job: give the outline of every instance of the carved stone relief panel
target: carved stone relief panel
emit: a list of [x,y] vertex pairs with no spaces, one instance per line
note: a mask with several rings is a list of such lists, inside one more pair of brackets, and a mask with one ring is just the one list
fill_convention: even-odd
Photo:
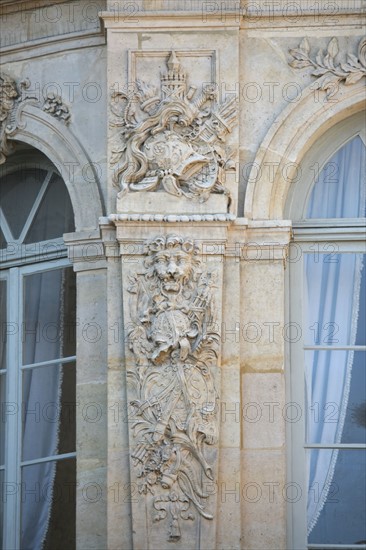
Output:
[[[317,53],[312,53],[309,41],[305,36],[297,48],[288,50],[293,59],[289,64],[293,68],[300,69],[311,67],[311,75],[317,78],[316,88],[326,92],[326,96],[329,100],[338,93],[340,83],[348,86],[356,83],[364,77],[366,77],[366,37],[362,38],[359,43],[357,52],[344,52],[340,51],[337,37],[333,37],[328,43],[325,51],[318,49]],[[339,59],[339,53],[344,58],[342,63]]]
[[214,544],[214,524],[217,474],[219,379],[220,345],[217,299],[221,288],[221,271],[215,263],[203,261],[200,249],[190,236],[165,233],[140,243],[141,253],[138,265],[127,270],[124,263],[125,320],[128,345],[126,353],[128,416],[130,436],[131,483],[134,488],[133,519],[135,533],[135,548],[149,540],[150,548],[163,548],[173,542],[177,548],[194,548],[202,546],[202,536],[206,533],[207,542]]
[[63,101],[61,97],[51,92],[41,98],[34,95],[29,89],[31,84],[30,80],[26,78],[17,84],[13,78],[3,72],[0,72],[0,164],[5,163],[7,155],[12,152],[12,145],[8,138],[22,125],[21,118],[22,107],[30,102],[50,115],[67,124],[70,122],[70,113],[68,108]]
[[[217,212],[227,212],[230,200],[229,191],[225,185],[225,173],[236,168],[233,160],[234,152],[225,142],[237,122],[237,104],[235,96],[220,102],[216,82],[216,52],[204,50],[200,52],[158,52],[154,51],[130,52],[129,73],[132,80],[125,90],[117,90],[112,93],[111,104],[111,126],[114,131],[111,159],[115,183],[121,187],[119,198],[123,198],[128,191],[165,193],[178,199],[183,199],[181,211],[185,211],[183,205],[189,201],[204,203],[214,194],[224,195],[225,199],[215,206]],[[185,65],[191,66],[197,58],[206,80],[194,81]],[[155,63],[158,80],[146,82],[143,78],[146,62]],[[133,200],[124,199],[119,202],[118,212],[128,212]],[[141,211],[147,211],[142,206]]]

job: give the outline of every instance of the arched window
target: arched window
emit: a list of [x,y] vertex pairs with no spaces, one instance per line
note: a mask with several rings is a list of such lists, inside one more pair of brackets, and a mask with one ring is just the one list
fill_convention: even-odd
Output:
[[292,402],[300,405],[301,412],[288,427],[291,454],[288,481],[294,485],[289,510],[289,547],[296,549],[335,548],[366,548],[366,454],[366,360],[366,249],[365,245],[366,185],[366,152],[362,116],[358,115],[327,134],[317,152],[305,163],[308,180],[290,199],[289,215],[294,211],[298,221],[294,221],[294,240],[290,252],[290,320],[295,334],[289,346],[288,391]]
[[43,549],[73,548],[75,544],[75,386],[75,277],[67,257],[62,238],[63,233],[74,231],[73,212],[65,184],[55,168],[44,156],[33,150],[26,150],[9,158],[0,171],[0,293],[1,324],[0,365],[1,428],[0,433],[0,478],[2,490],[0,524],[3,548],[22,548]]

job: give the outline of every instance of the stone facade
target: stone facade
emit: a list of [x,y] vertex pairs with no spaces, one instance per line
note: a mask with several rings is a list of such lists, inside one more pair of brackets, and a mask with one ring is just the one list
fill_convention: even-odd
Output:
[[[2,37],[0,141],[3,163],[21,142],[42,151],[57,167],[68,189],[74,209],[76,232],[64,236],[77,277],[78,348],[77,353],[77,402],[100,404],[103,415],[93,424],[77,417],[77,549],[201,548],[206,549],[290,549],[288,500],[282,496],[290,478],[287,467],[286,415],[282,414],[292,397],[286,391],[288,302],[288,247],[292,237],[294,186],[306,184],[307,153],[337,124],[362,111],[366,70],[361,1],[316,2],[315,9],[303,2],[207,2],[199,0],[152,0],[81,2],[33,2],[2,2],[2,17],[6,24]],[[102,495],[96,502],[84,498],[82,487],[89,482],[97,483]],[[100,337],[94,342],[85,339],[83,331],[90,322],[100,327]]]

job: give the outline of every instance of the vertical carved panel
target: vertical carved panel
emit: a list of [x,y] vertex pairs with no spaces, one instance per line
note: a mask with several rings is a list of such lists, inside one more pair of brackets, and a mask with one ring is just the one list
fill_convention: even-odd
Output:
[[164,526],[164,533],[160,530],[162,540],[185,543],[183,535],[183,524],[189,523],[191,533],[199,531],[198,522],[214,519],[210,498],[215,481],[215,459],[216,455],[218,394],[215,382],[219,351],[219,336],[217,332],[215,300],[217,274],[199,259],[197,246],[192,239],[174,235],[157,237],[145,243],[143,268],[130,271],[127,292],[129,296],[129,346],[133,359],[128,365],[130,438],[132,478],[136,483],[141,517],[141,501],[146,508],[146,525]]

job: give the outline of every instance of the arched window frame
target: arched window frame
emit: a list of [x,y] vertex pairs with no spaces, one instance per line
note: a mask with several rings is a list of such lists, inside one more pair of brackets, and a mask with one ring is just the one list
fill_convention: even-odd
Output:
[[[32,263],[40,261],[54,260],[67,257],[67,250],[63,238],[59,238],[27,244],[21,243],[22,233],[18,239],[13,239],[10,247],[0,250],[0,262],[2,270],[9,268],[20,263]],[[21,168],[31,169],[32,168],[47,170],[46,180],[48,183],[53,174],[63,177],[56,168],[43,154],[32,152],[18,153],[11,158],[0,168],[0,176],[3,177],[17,171]],[[31,214],[35,213],[43,196],[39,195],[32,208]],[[0,222],[2,227],[6,224],[0,205]],[[29,219],[29,224],[33,221]],[[27,229],[30,229],[28,223]]]
[[[22,332],[25,301],[23,292],[25,277],[66,268],[72,269],[72,264],[68,257],[67,248],[62,237],[24,244],[23,241],[45,194],[46,188],[53,174],[63,177],[45,155],[33,149],[14,153],[1,168],[0,176],[3,177],[19,170],[35,168],[48,171],[22,231],[18,239],[14,239],[8,246],[0,251],[0,280],[7,283],[6,308],[8,314],[7,321],[17,319],[18,329],[8,333],[6,356],[7,370],[0,370],[0,374],[6,374],[5,396],[6,400],[5,407],[14,404],[17,410],[12,411],[2,408],[2,415],[6,417],[5,430],[5,446],[4,466],[0,465],[0,476],[4,475],[2,489],[11,491],[6,496],[2,494],[2,499],[3,531],[2,548],[21,548],[21,507],[22,501],[21,468],[47,462],[76,458],[76,451],[40,457],[32,460],[22,460],[22,445],[21,441],[22,425],[22,413],[21,408],[23,401],[21,379],[24,370],[57,365],[75,364],[76,354],[31,364],[23,364],[22,355]],[[0,208],[0,221],[3,228],[6,221]],[[10,232],[5,237],[12,237]]]
[[[286,391],[288,398],[300,412],[295,422],[287,422],[287,456],[288,468],[287,483],[292,484],[293,494],[288,500],[287,532],[288,548],[295,550],[329,548],[335,549],[366,548],[366,545],[309,544],[307,533],[307,515],[308,481],[306,473],[306,449],[312,445],[305,445],[306,421],[306,413],[304,365],[303,316],[304,257],[306,253],[321,255],[339,253],[366,253],[365,242],[365,218],[338,218],[306,219],[306,212],[311,192],[319,174],[335,153],[358,135],[366,145],[365,113],[358,113],[339,123],[323,134],[307,153],[301,164],[300,177],[293,185],[288,195],[284,216],[293,220],[293,242],[290,246],[289,259],[289,268],[287,272],[287,318],[296,330],[300,327],[299,336],[286,343]],[[365,445],[350,444],[348,448],[365,448]]]

